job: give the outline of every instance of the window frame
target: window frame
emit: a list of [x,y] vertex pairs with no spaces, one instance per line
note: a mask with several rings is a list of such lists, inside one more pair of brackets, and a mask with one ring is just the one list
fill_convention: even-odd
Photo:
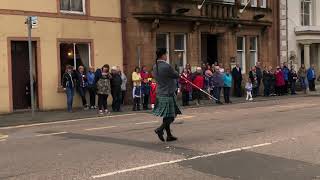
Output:
[[[238,53],[241,52],[241,62],[238,62],[239,63],[241,68],[242,68],[242,74],[245,74],[246,72],[246,37],[244,36],[238,36],[237,39],[237,55],[238,57]],[[238,47],[238,39],[241,38],[242,40],[242,48],[241,51]],[[236,60],[238,61],[238,59]]]
[[251,0],[250,4],[252,8],[253,7],[257,7],[258,2],[256,1],[258,0]]
[[166,42],[167,56],[167,60],[169,64],[170,62],[170,33],[162,32],[158,32],[160,33],[156,33],[156,38],[155,47],[157,51],[157,35],[166,35]]
[[267,0],[259,0],[259,7],[262,8],[267,8]]
[[[65,43],[72,44],[88,44],[89,62],[89,66],[94,67],[95,69],[94,52],[94,43],[93,39],[57,39],[57,61],[58,67],[57,71],[58,75],[58,92],[64,92],[63,89],[62,85],[61,66],[60,48],[60,45]],[[75,57],[75,52],[74,55]]]
[[[64,1],[62,0],[58,0],[58,2],[59,12],[63,14],[67,14],[82,15],[87,15],[88,10],[86,9],[88,9],[87,2],[88,4],[89,0],[82,0],[83,11],[82,12],[78,11],[74,11],[70,10],[71,11],[66,10],[62,10],[61,7],[61,1]],[[68,0],[71,1],[73,0]]]
[[[312,19],[313,21],[312,15],[313,17],[313,8],[312,10],[313,1],[311,0],[300,0],[300,10],[301,26],[312,26],[313,24]],[[308,3],[309,5],[309,10],[310,10],[309,14],[305,13],[305,4]],[[309,24],[306,24],[305,20],[305,16],[308,15],[309,17]]]
[[[253,64],[254,64],[255,66],[258,61],[258,46],[259,48],[258,43],[258,37],[256,36],[253,36],[249,37],[249,44],[250,42],[249,47],[250,61],[251,63],[251,53],[254,52],[255,54],[255,59]],[[255,40],[255,48],[254,50],[250,48],[251,46],[251,38],[254,38]]]
[[181,50],[176,49],[175,45],[174,47],[173,50],[175,52],[184,52],[183,55],[183,64],[182,66],[183,68],[186,67],[187,61],[188,63],[187,58],[187,34],[185,33],[176,33],[173,35],[174,39],[174,45],[175,43],[175,35],[183,35],[184,46],[183,48],[185,49]]

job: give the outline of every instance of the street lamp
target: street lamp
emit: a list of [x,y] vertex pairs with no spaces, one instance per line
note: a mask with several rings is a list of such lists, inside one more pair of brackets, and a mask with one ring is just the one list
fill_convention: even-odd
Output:
[[242,14],[250,3],[251,3],[251,0],[248,0],[246,4],[243,9],[241,9],[239,10],[240,14]]
[[203,0],[203,2],[199,5],[197,6],[199,10],[201,10],[203,6],[206,1],[207,0]]

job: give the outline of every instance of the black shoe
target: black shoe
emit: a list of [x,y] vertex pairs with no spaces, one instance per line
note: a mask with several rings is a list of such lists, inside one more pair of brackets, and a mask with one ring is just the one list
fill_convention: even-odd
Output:
[[157,129],[156,128],[155,132],[158,136],[158,137],[163,143],[165,140],[163,136],[164,133],[160,131]]
[[179,139],[173,136],[168,136],[167,138],[167,142],[175,141]]

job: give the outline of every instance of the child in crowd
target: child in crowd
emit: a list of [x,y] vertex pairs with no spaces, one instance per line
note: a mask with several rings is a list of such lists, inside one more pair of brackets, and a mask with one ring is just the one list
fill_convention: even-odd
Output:
[[153,110],[156,102],[156,96],[157,84],[155,80],[156,79],[152,79],[151,81],[150,98],[151,107]]
[[141,89],[143,97],[143,108],[144,110],[148,110],[149,109],[149,105],[150,89],[150,84],[147,78],[146,78],[144,79],[143,80],[143,81]]
[[134,100],[133,105],[133,111],[139,111],[141,110],[140,107],[141,91],[141,86],[134,86],[133,91],[133,102]]
[[252,91],[253,87],[251,79],[249,78],[247,82],[245,87],[247,94],[246,100],[249,101],[247,100],[252,101],[253,101],[252,95]]

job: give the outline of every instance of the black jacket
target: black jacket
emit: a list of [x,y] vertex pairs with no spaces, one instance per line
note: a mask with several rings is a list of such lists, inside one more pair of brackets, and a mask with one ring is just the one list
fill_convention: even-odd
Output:
[[239,72],[235,66],[232,71],[232,75],[234,82],[241,82],[243,80],[242,77],[242,70],[243,69],[239,68]]
[[119,74],[112,74],[112,78],[110,82],[111,84],[111,90],[114,91],[121,91],[122,78],[121,77]]
[[75,80],[74,80],[75,78],[74,73],[69,74],[69,72],[68,74],[67,72],[63,74],[62,80],[62,84],[63,88],[74,88],[76,84],[75,85]]

